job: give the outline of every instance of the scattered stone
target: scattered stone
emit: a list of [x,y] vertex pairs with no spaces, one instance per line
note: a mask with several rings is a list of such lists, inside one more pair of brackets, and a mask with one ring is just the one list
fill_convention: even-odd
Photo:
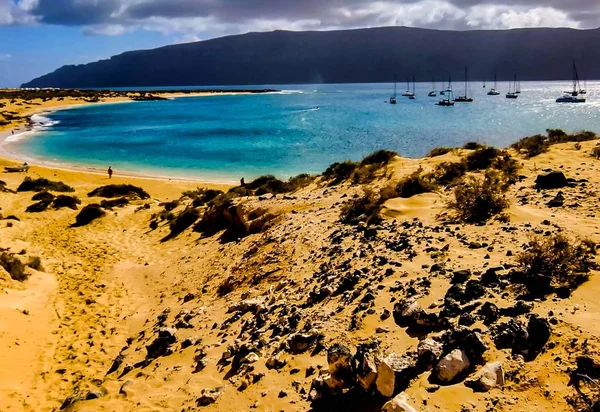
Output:
[[465,381],[465,385],[477,392],[487,392],[495,387],[504,385],[505,381],[505,377],[504,370],[500,362],[487,363],[473,378]]
[[147,355],[146,359],[155,359],[159,357],[168,355],[168,354],[172,353],[171,345],[177,342],[176,332],[175,329],[167,328],[163,328],[159,330],[158,337],[149,345],[146,347],[147,351]]
[[352,360],[352,354],[349,348],[341,344],[337,344],[332,345],[327,352],[327,359],[329,367],[330,377],[327,381],[327,383],[332,390],[335,391],[350,387],[353,381]]
[[411,358],[392,353],[384,359],[378,364],[376,384],[378,391],[385,397],[392,397],[398,390],[402,390],[406,388],[410,382],[416,375],[416,368],[414,362]]
[[198,406],[207,406],[211,404],[215,403],[222,393],[222,389],[220,386],[219,388],[209,389],[204,389],[201,391],[201,395],[197,400]]
[[386,403],[382,408],[382,412],[417,412],[408,402],[408,396],[403,392],[397,395],[391,400]]
[[440,361],[436,367],[436,376],[439,381],[444,383],[448,383],[452,382],[470,367],[471,364],[464,350],[455,349],[443,358]]

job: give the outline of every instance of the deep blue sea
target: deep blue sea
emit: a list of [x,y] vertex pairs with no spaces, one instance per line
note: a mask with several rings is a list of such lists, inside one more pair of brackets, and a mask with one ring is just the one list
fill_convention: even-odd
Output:
[[[571,132],[584,129],[600,131],[600,83],[588,83],[588,102],[584,104],[557,104],[554,100],[571,87],[569,82],[523,82],[518,100],[505,99],[508,83],[498,83],[499,96],[486,96],[490,83],[485,90],[480,82],[468,85],[475,101],[471,103],[457,103],[451,108],[435,106],[438,99],[426,97],[433,85],[426,83],[416,84],[417,100],[410,100],[399,96],[397,105],[384,104],[393,92],[393,84],[346,84],[279,86],[256,86],[283,89],[282,93],[268,94],[177,98],[173,100],[94,105],[59,111],[35,119],[46,125],[33,135],[10,144],[10,149],[32,158],[70,165],[75,164],[126,171],[147,174],[215,180],[237,180],[244,175],[246,180],[268,173],[284,178],[303,172],[320,173],[331,163],[348,159],[357,160],[369,153],[382,148],[394,150],[407,157],[420,157],[436,146],[459,146],[471,140],[503,147],[524,136],[543,132],[548,128],[560,128]],[[464,83],[453,84],[456,96],[464,93]],[[406,83],[398,83],[399,95],[406,89]]]

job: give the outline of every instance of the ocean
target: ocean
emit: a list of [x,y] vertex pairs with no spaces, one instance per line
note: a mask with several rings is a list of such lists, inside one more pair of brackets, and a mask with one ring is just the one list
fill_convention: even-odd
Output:
[[[35,160],[42,160],[65,165],[80,165],[106,169],[110,164],[116,172],[130,172],[150,175],[223,181],[236,181],[243,177],[247,180],[269,173],[284,179],[300,173],[320,173],[331,163],[348,159],[357,160],[378,149],[394,150],[406,157],[420,157],[436,146],[460,146],[471,140],[504,148],[524,136],[542,133],[548,128],[561,128],[569,132],[584,130],[600,131],[600,83],[588,83],[588,102],[584,104],[557,104],[554,100],[572,85],[566,82],[521,82],[522,92],[517,100],[505,99],[509,83],[498,83],[499,96],[486,96],[491,84],[484,89],[479,81],[468,84],[474,103],[458,103],[453,107],[439,107],[434,104],[440,99],[427,97],[432,83],[417,83],[415,101],[399,96],[407,88],[405,83],[398,83],[398,105],[385,104],[393,92],[393,84],[348,84],[265,86],[256,87],[284,89],[281,93],[178,98],[173,100],[91,105],[34,116],[37,126],[35,132],[8,144],[9,150]],[[464,82],[454,82],[455,95],[464,94]]]

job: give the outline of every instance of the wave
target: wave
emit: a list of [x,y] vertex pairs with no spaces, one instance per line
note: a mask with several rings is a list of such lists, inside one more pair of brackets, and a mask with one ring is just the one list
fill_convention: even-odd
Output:
[[40,114],[33,114],[30,119],[30,126],[31,128],[20,133],[8,136],[5,140],[6,143],[16,142],[31,136],[45,131],[59,123],[59,120],[54,120],[48,117],[44,116]]
[[265,94],[274,94],[285,95],[300,94],[304,94],[304,91],[300,90],[280,90],[282,91],[269,92]]

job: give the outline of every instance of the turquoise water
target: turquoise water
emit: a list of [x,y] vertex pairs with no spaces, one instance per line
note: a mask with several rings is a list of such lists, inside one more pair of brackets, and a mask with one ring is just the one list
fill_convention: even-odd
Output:
[[[286,91],[276,94],[197,97],[187,97],[174,100],[86,106],[52,113],[36,119],[47,125],[33,136],[13,143],[11,149],[29,157],[67,164],[77,164],[105,168],[112,164],[114,170],[178,177],[203,178],[217,180],[236,180],[243,176],[248,179],[267,173],[286,178],[301,172],[320,173],[331,163],[348,159],[356,160],[380,148],[395,150],[407,157],[420,157],[436,146],[458,146],[468,141],[476,141],[503,147],[526,135],[541,133],[547,128],[562,128],[569,132],[584,129],[600,131],[600,83],[588,83],[588,104],[557,104],[554,100],[570,87],[568,82],[543,83],[523,82],[521,96],[516,100],[505,99],[508,83],[498,84],[501,96],[487,96],[480,82],[469,84],[475,103],[457,103],[454,108],[435,107],[436,98],[427,97],[431,84],[416,84],[417,100],[398,97],[398,105],[385,104],[393,89],[392,84],[318,85],[285,86]],[[456,95],[464,93],[464,84],[454,83]],[[398,84],[399,94],[406,88],[406,84]]]

